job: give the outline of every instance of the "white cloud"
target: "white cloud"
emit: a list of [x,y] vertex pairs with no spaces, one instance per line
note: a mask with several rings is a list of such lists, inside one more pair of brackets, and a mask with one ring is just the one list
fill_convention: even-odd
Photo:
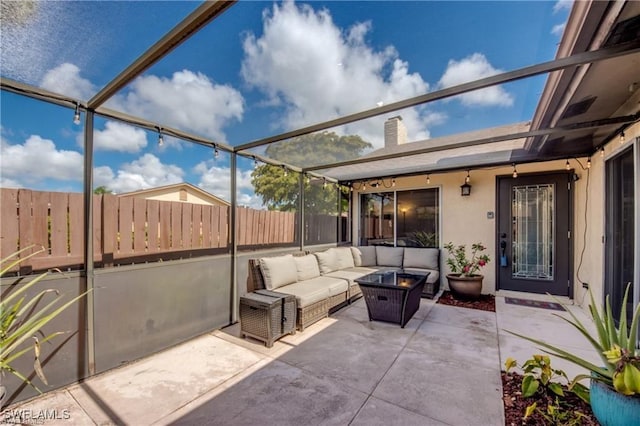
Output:
[[559,12],[563,10],[571,10],[571,9],[573,5],[573,0],[558,0],[554,5],[553,10],[554,14]]
[[[211,160],[206,162],[201,162],[194,167],[194,172],[200,176],[200,180],[197,186],[208,192],[217,196],[229,202],[231,201],[230,190],[230,169],[227,167],[220,167],[215,165],[215,161]],[[256,195],[251,180],[251,176],[252,170],[241,171],[241,170],[237,177],[236,184],[238,191],[237,202],[238,206],[247,206],[256,209],[260,209],[264,208],[261,198]]]
[[[141,129],[120,122],[110,121],[106,121],[104,130],[95,130],[94,135],[94,146],[95,150],[113,151],[133,153],[139,152],[147,146],[147,136],[145,131]],[[82,146],[83,136],[81,133],[78,137],[79,142]]]
[[6,178],[4,176],[0,176],[0,188],[22,188],[25,186],[24,185],[17,181],[12,179]]
[[562,36],[562,35],[564,32],[566,26],[566,22],[560,24],[554,25],[551,31],[552,34],[558,36]]
[[[503,71],[492,66],[483,54],[479,53],[475,53],[458,61],[454,60],[450,60],[446,69],[438,84],[440,88],[445,88],[476,80],[498,74]],[[457,96],[453,99],[459,99],[465,106],[502,106],[504,107],[513,105],[514,100],[512,95],[499,86],[494,86],[474,91]]]
[[233,120],[241,121],[244,110],[244,101],[240,92],[228,85],[214,84],[206,75],[186,70],[174,73],[171,78],[150,75],[139,77],[132,82],[126,94],[115,98],[108,103],[110,107],[173,127],[201,134],[218,141],[225,141],[223,127]]
[[[281,105],[284,110],[281,121],[274,124],[289,129],[376,107],[381,102],[386,104],[429,92],[429,84],[417,73],[411,73],[407,62],[400,59],[396,50],[392,47],[377,51],[366,45],[365,37],[372,30],[370,22],[356,24],[344,32],[336,26],[327,10],[314,11],[310,5],[297,5],[292,2],[286,2],[274,7],[263,15],[263,31],[261,35],[247,34],[243,44],[245,55],[242,65],[242,76],[250,86],[257,88],[267,95],[269,105]],[[383,144],[383,124],[386,116],[348,125],[337,132],[357,133],[378,147]],[[401,112],[411,140],[428,138],[428,111],[423,107]]]
[[2,175],[3,187],[5,182],[22,186],[30,186],[49,179],[73,181],[83,181],[83,155],[79,152],[68,150],[58,150],[54,142],[37,135],[32,135],[22,144],[16,144],[12,145],[3,139],[1,143],[0,156],[0,168]]
[[104,186],[116,193],[122,193],[183,182],[184,171],[176,165],[164,164],[157,157],[149,153],[147,153],[136,160],[123,164],[115,174],[109,166],[99,166],[94,169],[94,186]]
[[47,71],[41,81],[41,87],[48,90],[82,100],[87,100],[97,92],[95,86],[88,80],[80,76],[80,70],[76,65],[69,63],[63,63],[57,67]]

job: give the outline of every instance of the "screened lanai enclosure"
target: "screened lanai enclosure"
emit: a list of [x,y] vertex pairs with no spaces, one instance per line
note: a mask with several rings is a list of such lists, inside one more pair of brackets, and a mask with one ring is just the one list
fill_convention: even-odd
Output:
[[[566,268],[565,295],[575,297],[590,285],[599,295],[620,293],[622,283],[639,281],[640,89],[640,3],[631,1],[483,2],[418,1],[414,2],[112,1],[1,1],[1,257],[20,251],[24,259],[2,275],[2,295],[6,296],[40,273],[49,271],[41,285],[63,293],[66,301],[89,290],[88,294],[45,327],[45,331],[72,330],[42,346],[42,362],[50,390],[113,368],[238,321],[238,299],[245,293],[249,258],[341,245],[442,246],[448,241],[483,241],[499,257],[501,240],[506,238],[523,267],[502,269],[498,261],[487,274],[490,293],[516,285],[516,290],[538,292],[543,287],[520,287],[519,274],[551,276]],[[534,176],[555,174],[570,189],[565,210],[569,237],[563,250],[554,244],[563,237],[554,223],[519,242],[510,223],[512,194],[548,193]],[[3,377],[9,404],[33,396],[37,392],[14,377]],[[36,383],[33,361],[25,358],[15,365]],[[534,225],[531,215],[523,213],[522,230]],[[531,262],[527,244],[540,248]],[[552,197],[545,214],[559,210]],[[518,203],[525,210],[543,201]],[[640,296],[636,284],[629,310]]]

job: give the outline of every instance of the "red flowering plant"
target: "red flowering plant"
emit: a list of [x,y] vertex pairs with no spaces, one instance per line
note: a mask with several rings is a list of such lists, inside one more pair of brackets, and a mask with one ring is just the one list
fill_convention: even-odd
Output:
[[471,259],[467,258],[466,249],[465,245],[454,246],[451,241],[443,246],[447,251],[449,255],[446,262],[450,269],[452,274],[458,274],[463,277],[467,277],[477,275],[476,273],[490,261],[489,256],[483,252],[487,248],[481,243],[475,243],[471,245]]

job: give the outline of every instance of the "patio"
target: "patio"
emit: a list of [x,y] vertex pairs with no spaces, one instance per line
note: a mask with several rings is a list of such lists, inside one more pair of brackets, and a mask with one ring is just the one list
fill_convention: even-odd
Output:
[[[269,349],[257,342],[238,338],[239,324],[206,334],[157,354],[17,406],[11,412],[34,416],[45,411],[56,414],[59,420],[45,423],[104,424],[337,424],[504,425],[500,371],[505,358],[511,356],[522,362],[538,351],[527,342],[504,333],[505,328],[537,336],[588,354],[584,341],[568,325],[552,314],[556,311],[505,304],[504,293],[496,296],[496,313],[442,305],[423,298],[419,310],[404,329],[392,324],[368,321],[363,299],[293,336],[286,336]],[[565,369],[571,378],[577,370],[560,361],[553,361],[554,367]],[[577,316],[584,317],[583,311],[577,306],[567,305]]]
[[[35,391],[16,376],[4,375],[2,386],[8,390],[3,404],[32,411],[10,413],[51,416],[78,424],[233,423],[387,423],[502,424],[499,371],[507,355],[524,362],[535,349],[501,330],[506,327],[564,344],[578,344],[548,311],[504,304],[505,290],[517,291],[516,297],[540,297],[528,292],[559,294],[581,316],[587,311],[587,289],[601,302],[609,295],[616,311],[640,304],[640,213],[638,191],[640,157],[639,2],[559,2],[405,2],[372,2],[363,15],[347,2],[331,2],[330,14],[313,2],[154,2],[158,16],[147,13],[139,2],[3,2],[12,32],[4,38],[0,90],[3,102],[0,245],[3,256],[33,244],[46,250],[12,268],[1,280],[1,294],[24,288],[26,277],[54,269],[42,282],[68,300],[89,293],[41,329],[44,334],[69,331],[40,354],[51,392],[34,400]],[[362,301],[269,348],[238,339],[239,299],[246,294],[249,259],[352,245],[443,247],[449,241],[459,244],[485,243],[492,260],[485,272],[483,293],[498,294],[498,313],[470,312],[424,301],[408,327],[368,322]],[[324,22],[334,34],[356,34],[362,19],[371,19],[377,35],[407,35],[410,44],[370,73],[379,90],[370,92],[351,67],[362,62],[357,55],[335,62],[322,43],[327,32],[302,31],[306,45],[275,45],[264,51],[265,57],[287,57],[271,74],[291,84],[281,102],[272,102],[275,86],[261,87],[263,68],[248,78],[236,71],[256,64],[248,45],[269,38],[269,23],[284,11],[290,18],[336,16]],[[505,29],[512,24],[519,37],[530,31],[531,40],[501,36],[473,48],[468,42],[484,32],[460,24],[456,32],[465,48],[458,53],[453,39],[440,38],[463,16],[488,28]],[[344,36],[332,51],[387,53],[397,40],[353,47]],[[449,82],[450,66],[472,64],[475,57],[489,70]],[[407,86],[390,78],[395,64],[407,64],[406,74],[420,83]],[[399,10],[415,23],[385,30],[379,27]],[[85,29],[100,35],[94,24],[104,23],[107,34],[140,35],[129,41],[119,37],[86,37]],[[415,39],[428,28],[420,47],[443,46],[442,61],[416,47]],[[13,367],[35,380],[32,358],[24,356]],[[220,89],[227,89],[238,102],[209,102]],[[481,105],[497,92],[514,105]],[[629,281],[635,283],[628,305],[623,307],[622,291]],[[497,58],[489,54],[494,41],[507,42],[515,54],[496,46]],[[540,242],[524,231],[540,222]],[[504,17],[506,7],[515,7],[522,21]],[[476,7],[501,8],[480,19]],[[168,90],[190,79],[189,90]],[[160,89],[144,87],[151,80],[165,83]],[[147,108],[124,100],[149,99]],[[50,60],[35,64],[25,52]],[[444,277],[446,262],[442,251],[439,265]],[[185,56],[212,60],[184,62]],[[201,97],[208,109],[186,95]],[[444,32],[426,24],[446,24]],[[577,372],[559,362],[571,377]]]

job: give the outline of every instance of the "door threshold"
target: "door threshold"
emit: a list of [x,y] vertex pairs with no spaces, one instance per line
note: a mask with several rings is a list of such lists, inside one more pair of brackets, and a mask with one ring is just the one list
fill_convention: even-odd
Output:
[[552,302],[557,302],[566,305],[574,305],[575,303],[574,299],[572,299],[566,296],[554,296],[546,294],[533,293],[516,291],[508,290],[498,290],[495,294],[496,297],[508,297],[524,299],[541,301]]

